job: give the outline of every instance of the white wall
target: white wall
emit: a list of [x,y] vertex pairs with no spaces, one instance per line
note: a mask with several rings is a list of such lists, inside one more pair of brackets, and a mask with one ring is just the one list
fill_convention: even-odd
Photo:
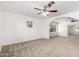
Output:
[[[49,19],[44,20],[44,28],[43,28],[43,33],[44,35],[43,35],[45,38],[49,38],[49,25],[52,21],[62,17],[71,17],[76,19],[79,20],[79,11],[73,12],[68,14],[64,14],[65,15],[57,16],[57,17],[49,18]],[[68,33],[68,28],[63,26],[69,26],[66,23],[68,22],[65,23],[65,24],[63,23],[63,25],[61,25],[62,23],[57,26],[59,26],[58,28],[60,28],[58,29],[59,30],[59,35],[62,36],[63,34],[66,34],[64,36],[67,36]],[[66,25],[65,24],[66,24]],[[64,28],[63,27],[64,27]],[[62,28],[63,28],[63,29]],[[63,31],[62,31],[63,30]],[[61,33],[61,34],[60,34]]]
[[66,23],[65,22],[61,22],[63,23],[58,24],[58,35],[61,36],[69,36],[67,35],[68,33],[68,28]]
[[2,25],[1,14],[1,10],[0,12],[0,39],[2,39]]
[[49,27],[50,28],[48,25],[50,24],[47,23],[50,23],[46,20],[43,20],[43,24],[42,31],[42,36],[45,38],[49,39],[49,34],[50,36],[49,29],[50,31]]
[[2,37],[2,21],[1,18],[2,20],[1,14],[2,14],[0,9],[0,49],[1,51],[1,47],[2,41],[1,43]]
[[[30,17],[25,16],[12,13],[6,12],[2,12],[2,20],[3,24],[2,22],[3,28],[3,39],[1,40],[2,44],[3,45],[15,43],[20,42],[27,41],[35,39],[43,38],[41,34],[42,31],[40,30],[42,26],[41,23],[42,25],[42,21],[41,20]],[[26,21],[32,21],[33,23],[33,27],[31,28],[27,27],[26,25]]]

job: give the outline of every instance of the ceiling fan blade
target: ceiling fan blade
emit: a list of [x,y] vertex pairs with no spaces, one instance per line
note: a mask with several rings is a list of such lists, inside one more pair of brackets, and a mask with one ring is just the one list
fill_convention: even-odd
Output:
[[37,14],[37,15],[42,14],[42,12],[38,13]]
[[52,1],[48,3],[48,7],[50,7],[54,4],[56,3],[53,1]]
[[57,10],[49,10],[51,11],[47,11],[50,12],[57,12]]
[[34,8],[34,9],[42,11],[42,9],[36,8]]
[[50,4],[55,4],[55,2],[53,1],[51,1]]

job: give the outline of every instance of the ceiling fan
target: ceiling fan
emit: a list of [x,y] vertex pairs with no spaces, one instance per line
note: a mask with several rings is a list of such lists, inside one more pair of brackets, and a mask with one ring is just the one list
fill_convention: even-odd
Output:
[[53,8],[55,4],[55,3],[56,2],[53,1],[49,2],[46,6],[45,5],[43,9],[38,8],[34,8],[35,10],[39,10],[41,12],[36,14],[38,15],[41,14],[45,16],[49,16],[47,15],[51,12],[57,12],[57,10]]

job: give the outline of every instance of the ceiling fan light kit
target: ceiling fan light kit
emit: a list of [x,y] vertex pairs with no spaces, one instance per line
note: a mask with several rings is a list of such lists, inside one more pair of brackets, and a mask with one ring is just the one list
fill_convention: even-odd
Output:
[[36,10],[42,11],[36,15],[38,15],[41,14],[45,16],[48,16],[48,14],[53,12],[57,12],[58,11],[54,8],[57,6],[53,6],[56,4],[54,3],[56,2],[52,1],[48,3],[46,7],[45,5],[43,9],[37,8],[33,8]]
[[47,16],[49,13],[50,12],[42,12],[42,15]]

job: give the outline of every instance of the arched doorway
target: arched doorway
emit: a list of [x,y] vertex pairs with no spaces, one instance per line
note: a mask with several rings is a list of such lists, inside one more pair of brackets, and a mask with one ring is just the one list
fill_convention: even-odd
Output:
[[[49,38],[52,38],[52,37],[63,36],[66,37],[69,36],[71,34],[72,28],[71,28],[72,27],[71,25],[75,23],[76,24],[76,23],[79,23],[79,22],[78,22],[79,20],[77,20],[71,17],[60,17],[55,19],[49,23]],[[74,33],[77,33],[77,35],[79,35],[78,29],[79,30],[79,27],[78,24],[77,25],[75,25],[74,30],[78,31]],[[76,22],[77,21],[77,22]],[[71,27],[70,26],[71,26]],[[77,28],[76,28],[77,27]],[[78,33],[77,32],[78,32]]]

